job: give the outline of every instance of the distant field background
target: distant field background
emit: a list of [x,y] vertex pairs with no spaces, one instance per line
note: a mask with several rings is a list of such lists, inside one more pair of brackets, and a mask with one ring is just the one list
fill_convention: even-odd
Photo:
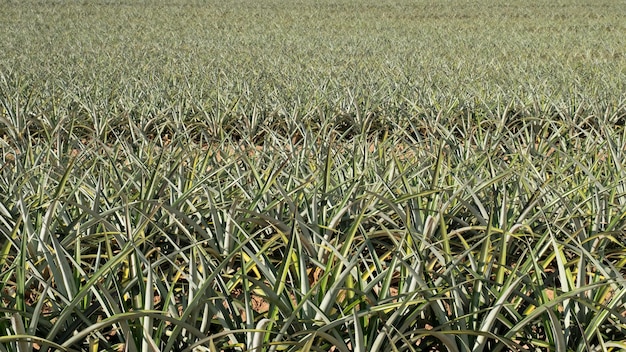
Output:
[[510,102],[545,105],[553,104],[565,108],[588,104],[613,110],[623,103],[626,56],[624,5],[621,1],[510,1],[506,2],[482,1],[337,1],[263,1],[226,2],[124,2],[108,1],[4,2],[1,34],[3,38],[1,60],[4,75],[10,82],[18,79],[32,84],[31,95],[54,95],[64,103],[74,95],[101,103],[108,97],[110,108],[141,108],[156,113],[175,102],[209,109],[238,100],[237,113],[249,115],[253,107],[264,113],[306,113],[319,106],[334,113],[364,103],[390,111],[389,115],[401,113],[414,114],[413,107],[430,112],[451,109],[489,110]]
[[421,1],[327,1],[0,1],[0,351],[64,350],[193,351],[596,351],[626,349],[626,52],[626,3],[622,1]]

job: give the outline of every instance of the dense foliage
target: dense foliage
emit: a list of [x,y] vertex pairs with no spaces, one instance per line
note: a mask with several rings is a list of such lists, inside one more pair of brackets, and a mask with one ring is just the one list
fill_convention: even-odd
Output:
[[0,0],[0,351],[64,350],[195,351],[479,351],[516,350],[590,351],[625,349],[626,335],[626,12],[622,1],[543,0],[529,1],[322,0],[196,1],[16,1]]

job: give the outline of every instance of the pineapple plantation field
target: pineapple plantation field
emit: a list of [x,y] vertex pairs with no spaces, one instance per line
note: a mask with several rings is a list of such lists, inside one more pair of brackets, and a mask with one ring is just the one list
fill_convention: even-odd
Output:
[[465,351],[616,351],[626,349],[626,5],[623,0],[475,0],[230,0],[0,0],[0,352],[47,351]]

